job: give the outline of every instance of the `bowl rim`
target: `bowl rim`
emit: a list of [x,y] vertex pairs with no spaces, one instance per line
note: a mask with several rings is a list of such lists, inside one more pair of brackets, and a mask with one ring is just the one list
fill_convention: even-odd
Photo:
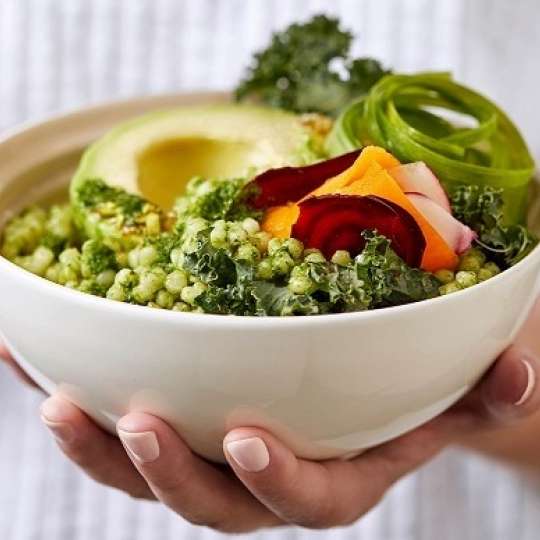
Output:
[[[19,276],[35,287],[43,287],[45,292],[56,293],[76,303],[77,299],[83,304],[98,309],[117,310],[120,315],[142,318],[153,318],[172,323],[190,322],[198,325],[204,321],[213,326],[228,325],[254,327],[297,326],[327,324],[331,321],[363,321],[403,314],[413,310],[455,302],[474,291],[479,292],[487,288],[495,287],[514,274],[540,258],[540,242],[526,257],[510,268],[483,282],[451,294],[400,305],[361,311],[315,315],[292,316],[221,315],[204,313],[178,312],[116,301],[75,290],[53,282],[27,271],[0,255],[0,271]],[[43,127],[48,123],[65,120],[81,115],[120,106],[128,108],[133,105],[140,103],[157,103],[178,97],[188,97],[199,98],[204,95],[209,98],[222,99],[231,95],[229,91],[195,91],[171,93],[132,97],[125,99],[106,100],[60,112],[53,112],[17,125],[0,132],[0,146],[34,128]]]

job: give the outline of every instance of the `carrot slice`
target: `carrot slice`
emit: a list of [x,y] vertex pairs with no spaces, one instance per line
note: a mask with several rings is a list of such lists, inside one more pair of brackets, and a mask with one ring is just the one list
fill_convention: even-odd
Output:
[[387,151],[380,147],[372,146],[366,146],[351,167],[334,177],[327,180],[323,185],[311,192],[308,196],[316,196],[336,193],[340,190],[363,176],[374,163],[379,165],[383,169],[387,170],[400,165],[399,161]]
[[294,203],[290,203],[286,205],[273,207],[266,211],[261,226],[262,230],[278,238],[289,238],[291,235],[292,226],[298,219],[300,211],[298,205]]

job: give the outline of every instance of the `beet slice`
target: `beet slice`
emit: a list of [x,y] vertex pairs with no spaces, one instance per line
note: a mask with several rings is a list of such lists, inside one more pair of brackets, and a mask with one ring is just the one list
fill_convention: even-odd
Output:
[[325,195],[309,198],[299,204],[300,214],[292,230],[292,236],[302,241],[306,247],[320,249],[325,256],[330,259],[336,250],[348,250],[354,257],[364,248],[365,241],[361,233],[365,230],[372,229],[389,239],[395,252],[411,267],[420,267],[426,243],[423,233],[413,217],[404,209],[391,201],[375,196],[333,195]]
[[247,200],[248,204],[255,209],[265,209],[270,207],[298,201],[320,186],[328,179],[339,174],[351,166],[360,154],[361,148],[325,161],[302,167],[285,167],[268,170],[254,178],[246,187],[249,191],[250,195]]

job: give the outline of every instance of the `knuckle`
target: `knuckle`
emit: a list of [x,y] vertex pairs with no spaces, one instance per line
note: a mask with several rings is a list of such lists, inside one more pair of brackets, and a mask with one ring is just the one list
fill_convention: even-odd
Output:
[[93,453],[87,451],[84,447],[80,446],[75,443],[69,444],[60,443],[62,450],[67,457],[87,472],[99,472],[99,466]]
[[[163,495],[168,498],[173,498],[189,490],[189,475],[186,473],[179,472],[174,472],[174,474],[151,478],[152,483],[156,486]],[[150,478],[150,474],[146,477]]]
[[311,529],[320,529],[332,527],[340,524],[335,506],[330,499],[326,499],[316,504],[308,511],[293,517],[292,522],[297,525]]
[[160,466],[156,467],[152,466],[144,466],[143,475],[165,498],[174,500],[190,492],[193,484],[197,481],[194,477],[194,465],[192,459],[186,456],[181,458],[178,456],[176,462],[167,467]]

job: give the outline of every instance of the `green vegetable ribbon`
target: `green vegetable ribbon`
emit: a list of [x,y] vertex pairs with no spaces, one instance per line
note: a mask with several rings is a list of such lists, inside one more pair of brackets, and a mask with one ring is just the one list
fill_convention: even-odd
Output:
[[384,147],[403,162],[424,161],[450,190],[454,185],[471,184],[502,189],[505,206],[505,220],[509,223],[523,222],[526,212],[527,188],[534,171],[534,162],[520,133],[505,113],[492,102],[478,93],[453,81],[448,73],[420,73],[413,75],[389,75],[380,80],[365,97],[350,104],[340,115],[326,141],[326,147],[329,155],[338,155],[368,144],[375,144]]

